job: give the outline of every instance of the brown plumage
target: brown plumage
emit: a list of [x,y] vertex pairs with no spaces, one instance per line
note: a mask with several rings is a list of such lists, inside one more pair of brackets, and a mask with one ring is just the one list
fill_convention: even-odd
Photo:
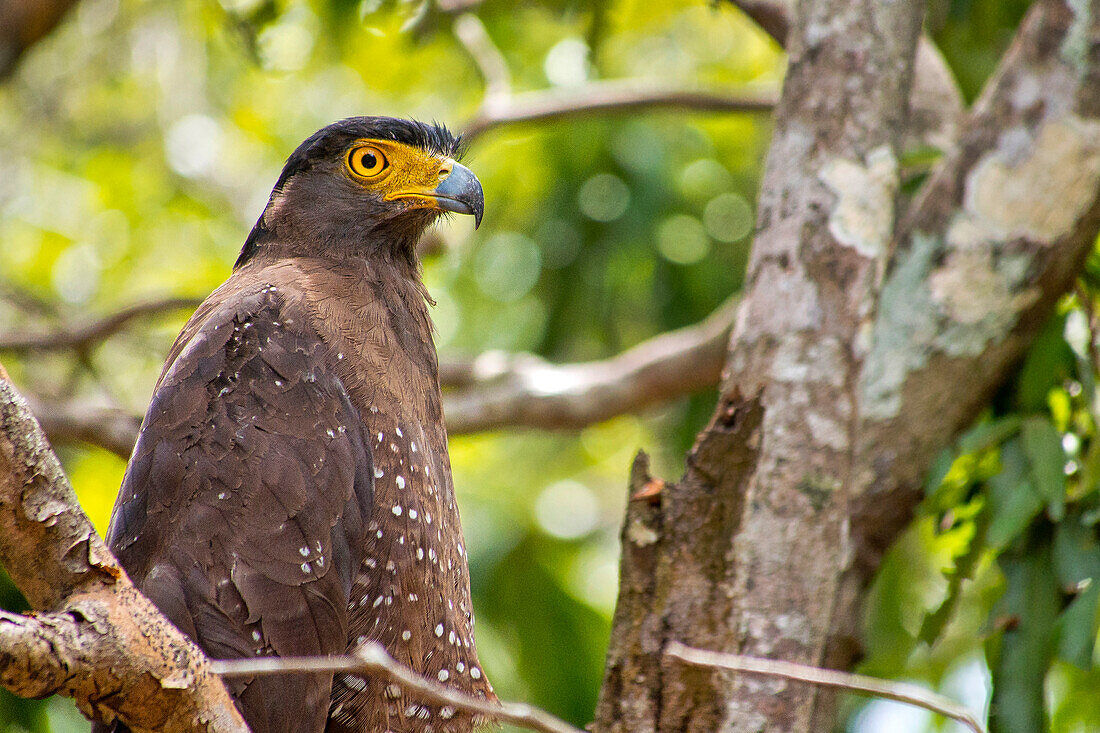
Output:
[[[494,696],[475,653],[467,563],[451,476],[428,302],[413,249],[422,231],[444,210],[481,215],[481,189],[471,172],[454,162],[459,144],[442,128],[386,118],[352,118],[320,130],[292,155],[230,278],[198,308],[171,349],[124,479],[111,524],[108,542],[134,581],[172,621],[213,657],[340,654],[366,641],[379,641],[400,661],[422,674],[486,698]],[[253,731],[469,731],[475,721],[451,708],[426,704],[373,677],[349,675],[288,675],[237,681],[231,689]]]

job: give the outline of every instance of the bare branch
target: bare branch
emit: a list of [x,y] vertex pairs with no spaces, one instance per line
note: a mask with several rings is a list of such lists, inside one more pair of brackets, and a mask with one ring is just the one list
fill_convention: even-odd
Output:
[[52,442],[65,444],[76,442],[83,442],[106,449],[124,459],[128,459],[135,444],[142,417],[130,414],[122,408],[77,401],[49,400],[30,395],[27,400],[33,413]]
[[451,382],[464,384],[464,388],[445,394],[445,413],[449,432],[453,434],[476,432],[508,426],[551,428],[579,428],[623,413],[632,412],[715,385],[719,378],[736,308],[736,299],[731,299],[699,324],[653,338],[609,360],[557,366],[531,355],[484,354],[469,365],[450,364],[444,371]]
[[71,696],[87,717],[107,722],[119,717],[134,731],[220,731],[240,733],[248,731],[222,682],[213,675],[201,650],[180,633],[133,585],[79,507],[71,487],[38,424],[0,366],[0,562],[33,607],[43,612],[33,616],[0,615],[0,684],[17,693],[39,696],[55,693]]
[[651,83],[631,80],[594,82],[577,89],[546,90],[512,94],[508,65],[479,18],[471,13],[465,13],[454,21],[454,33],[476,63],[486,83],[485,97],[477,113],[462,127],[464,140],[471,143],[492,129],[510,124],[642,109],[674,108],[704,111],[769,111],[776,105],[775,91],[748,93],[724,93],[656,86]]
[[586,117],[606,113],[622,113],[639,110],[660,109],[680,109],[704,112],[754,112],[771,111],[776,103],[776,94],[772,90],[752,92],[724,92],[688,89],[656,85],[649,81],[613,80],[594,82],[572,89],[559,89],[517,93],[505,98],[487,97],[480,110],[462,127],[464,139],[472,142],[494,128],[518,123],[555,120],[571,117]]
[[118,333],[136,321],[146,317],[157,316],[185,309],[194,309],[202,300],[198,298],[173,297],[133,305],[101,318],[81,325],[67,326],[51,331],[38,334],[0,334],[0,351],[49,351],[69,349],[84,350]]
[[499,49],[493,42],[481,20],[471,13],[465,13],[455,20],[453,28],[455,35],[476,63],[484,79],[486,87],[485,94],[487,99],[504,98],[511,94],[511,80],[507,63]]
[[920,707],[960,722],[976,733],[985,733],[985,729],[970,710],[947,697],[914,685],[783,661],[717,652],[689,647],[672,640],[665,648],[665,654],[691,665],[732,670],[804,682],[819,686],[836,688],[892,700]]
[[500,702],[492,703],[420,676],[391,657],[379,643],[373,642],[360,646],[354,655],[333,657],[268,657],[213,661],[212,666],[214,672],[226,677],[315,672],[342,673],[364,673],[381,675],[411,691],[418,697],[432,703],[451,707],[544,733],[584,733],[578,729],[540,709],[523,703]]

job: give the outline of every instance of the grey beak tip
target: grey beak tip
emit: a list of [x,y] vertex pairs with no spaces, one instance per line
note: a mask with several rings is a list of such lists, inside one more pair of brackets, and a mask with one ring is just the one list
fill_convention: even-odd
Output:
[[475,229],[480,226],[484,210],[484,197],[482,187],[476,176],[466,167],[455,163],[451,172],[443,182],[434,190],[442,209],[458,213],[474,215]]

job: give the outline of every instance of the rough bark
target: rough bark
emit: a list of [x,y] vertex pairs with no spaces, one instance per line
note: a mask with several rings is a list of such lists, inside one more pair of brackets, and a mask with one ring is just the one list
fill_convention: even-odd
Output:
[[134,587],[88,521],[44,435],[4,372],[0,367],[0,562],[36,612],[27,616],[0,612],[0,684],[22,696],[41,697],[56,693],[73,697],[85,716],[106,722],[120,717],[133,731],[248,731],[220,679],[210,673],[206,658]]
[[[827,0],[802,2],[788,37],[791,59],[759,205],[758,232],[715,417],[698,439],[683,479],[661,492],[659,507],[631,505],[624,535],[623,582],[595,730],[817,731],[832,725],[833,697],[808,686],[749,678],[689,680],[659,655],[666,641],[827,666],[847,666],[858,652],[859,600],[885,549],[912,515],[927,462],[972,418],[1008,374],[1072,280],[1100,225],[1100,85],[1096,84],[1100,49],[1100,4],[1040,0],[944,159],[904,216],[897,212],[896,130],[902,130],[920,8],[911,3],[852,4]],[[736,517],[706,524],[706,531],[681,532],[675,521],[697,522],[707,515],[672,518],[694,503],[739,508]],[[759,429],[731,436],[725,416],[745,412],[759,414]],[[705,602],[692,617],[675,612],[689,603],[672,589],[694,589]],[[720,455],[701,460],[699,449],[716,445],[729,456],[752,456],[732,469]],[[646,555],[631,545],[630,530],[648,526]],[[711,558],[710,566],[676,563],[684,556]]]

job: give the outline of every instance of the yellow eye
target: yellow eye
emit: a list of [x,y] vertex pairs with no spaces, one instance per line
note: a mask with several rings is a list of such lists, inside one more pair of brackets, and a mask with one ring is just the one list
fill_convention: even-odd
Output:
[[349,170],[355,175],[366,178],[373,178],[378,176],[389,166],[384,154],[378,148],[368,145],[353,147],[348,153],[347,162]]

